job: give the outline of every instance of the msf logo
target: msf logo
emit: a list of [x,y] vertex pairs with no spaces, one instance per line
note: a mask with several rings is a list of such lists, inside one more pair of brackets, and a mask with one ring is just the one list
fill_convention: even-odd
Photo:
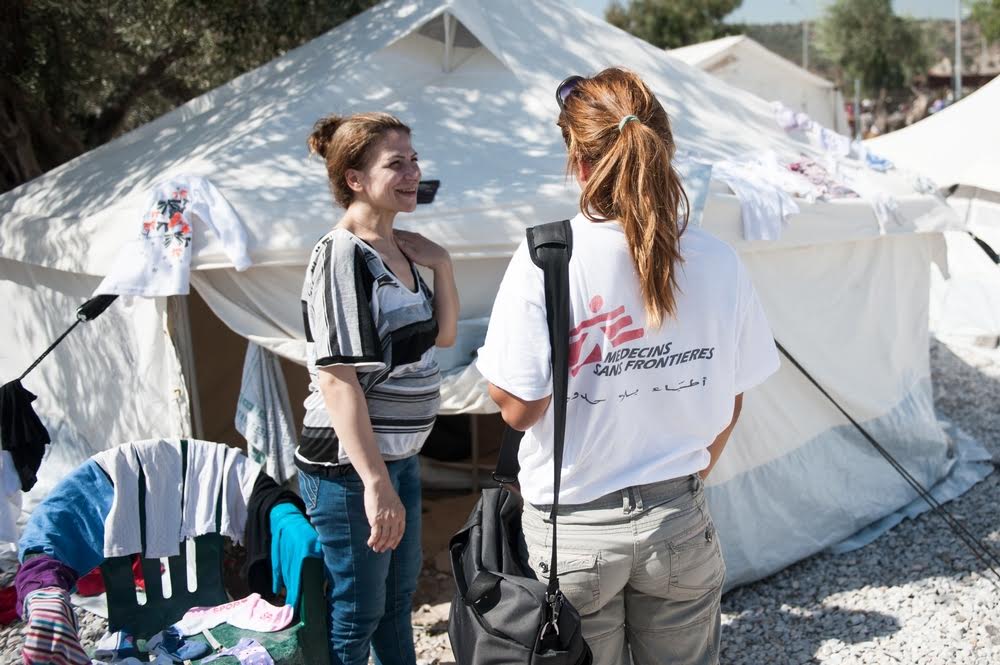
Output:
[[595,296],[590,300],[589,307],[594,316],[582,322],[570,331],[569,354],[570,374],[575,377],[584,366],[600,362],[603,356],[604,342],[608,342],[612,348],[616,348],[628,342],[643,338],[645,329],[633,326],[633,318],[626,314],[624,305],[605,313],[599,313],[605,307],[602,296]]

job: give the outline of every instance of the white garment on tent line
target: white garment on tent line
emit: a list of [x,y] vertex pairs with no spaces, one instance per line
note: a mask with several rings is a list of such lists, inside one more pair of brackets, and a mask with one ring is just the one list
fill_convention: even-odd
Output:
[[833,155],[840,157],[846,157],[851,154],[852,146],[851,139],[817,123],[813,123],[809,128],[807,133],[811,145]]
[[145,518],[145,544],[144,555],[148,558],[161,558],[178,555],[181,537],[182,471],[180,440],[166,440],[154,439],[131,444],[144,472],[146,492],[144,506]]
[[239,217],[219,191],[206,178],[193,176],[175,176],[154,185],[148,204],[141,212],[137,237],[127,241],[119,251],[110,270],[97,288],[94,294],[113,294],[151,297],[188,294],[195,217],[203,223],[221,240],[224,249],[238,271],[246,270],[252,264],[247,251],[247,234]]
[[223,493],[221,523],[219,533],[228,537],[238,544],[243,544],[245,527],[247,516],[247,503],[262,466],[250,459],[237,448],[227,448],[223,470]]
[[242,378],[235,419],[235,427],[246,439],[248,457],[264,466],[265,471],[280,484],[295,474],[295,451],[296,445],[290,404],[284,377],[279,360],[274,354],[250,341],[245,356]]
[[184,498],[181,537],[185,539],[219,531],[216,512],[217,501],[222,488],[224,464],[228,447],[219,443],[188,439],[187,464],[184,487]]
[[21,482],[17,472],[10,452],[3,449],[0,453],[0,499],[0,543],[17,543],[19,536],[16,523],[22,509],[22,499]]
[[878,223],[880,235],[884,235],[889,232],[890,226],[897,227],[906,222],[899,214],[899,205],[897,200],[883,189],[877,182],[873,181],[870,171],[861,163],[856,163],[830,156],[827,160],[828,171],[835,177],[870,203]]
[[745,240],[780,240],[783,225],[787,216],[799,212],[798,206],[789,194],[763,177],[756,168],[749,164],[725,160],[714,165],[712,176],[727,184],[740,201],[743,235]]
[[131,444],[125,443],[96,454],[92,457],[109,476],[114,488],[114,495],[111,508],[105,520],[104,537],[104,557],[126,556],[142,551],[139,511],[139,463]]

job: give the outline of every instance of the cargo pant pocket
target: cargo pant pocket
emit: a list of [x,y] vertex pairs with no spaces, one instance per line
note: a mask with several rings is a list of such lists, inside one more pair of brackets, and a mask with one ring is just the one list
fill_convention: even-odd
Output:
[[[558,551],[558,571],[559,587],[565,597],[581,615],[589,614],[600,608],[600,553],[564,551]],[[529,564],[540,581],[548,582],[551,562],[551,552],[548,548],[529,547]]]

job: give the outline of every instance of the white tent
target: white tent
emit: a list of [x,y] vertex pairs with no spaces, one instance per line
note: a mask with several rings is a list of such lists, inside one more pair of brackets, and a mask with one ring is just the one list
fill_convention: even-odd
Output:
[[[0,288],[11,312],[1,329],[3,375],[12,377],[45,345],[110,265],[120,244],[137,233],[144,193],[155,180],[179,173],[206,176],[221,190],[246,224],[254,266],[237,274],[210,233],[196,225],[192,285],[214,314],[236,333],[300,362],[304,353],[298,295],[309,248],[336,220],[321,163],[306,156],[305,139],[318,116],[384,108],[410,122],[426,178],[441,179],[437,200],[398,222],[445,244],[454,257],[466,320],[488,315],[501,274],[526,225],[568,217],[575,211],[578,192],[565,176],[564,149],[555,122],[554,86],[565,76],[623,63],[641,73],[670,112],[679,147],[709,162],[769,149],[791,158],[821,155],[803,139],[788,135],[775,123],[769,103],[719,81],[581,11],[553,1],[389,0],[319,38],[0,198]],[[872,174],[877,185],[899,201],[897,223],[881,228],[869,203],[859,199],[801,204],[777,241],[743,241],[738,200],[715,182],[702,223],[738,249],[753,277],[777,337],[824,386],[925,484],[939,480],[953,463],[933,410],[927,344],[927,264],[954,212],[892,175]],[[710,483],[710,501],[725,543],[730,586],[758,578],[827,546],[913,499],[914,494],[788,362],[776,375],[746,396],[744,415]],[[55,438],[32,500],[36,500],[70,467],[95,450],[127,438],[187,430],[185,380],[197,366],[202,410],[231,419],[236,396],[208,384],[223,373],[206,369],[227,343],[198,333],[209,313],[193,313],[194,348],[181,315],[168,330],[164,304],[153,300],[108,313],[75,335],[26,382]],[[450,413],[490,410],[481,383],[470,369],[448,377],[444,401]]]
[[[951,191],[948,200],[963,220],[965,227],[995,250],[1000,250],[1000,162],[996,157],[1000,150],[1000,78],[996,78],[975,92],[943,110],[910,126],[868,141],[870,149],[894,161],[897,165],[929,177],[938,185]],[[932,276],[932,322],[936,331],[948,334],[992,336],[1000,335],[1000,268],[987,257],[966,233],[947,233],[949,275],[945,278],[935,271]]]
[[668,50],[669,55],[711,74],[725,82],[767,100],[779,101],[789,108],[807,113],[812,119],[824,126],[843,134],[849,133],[842,94],[835,84],[782,57],[746,35],[735,35]]

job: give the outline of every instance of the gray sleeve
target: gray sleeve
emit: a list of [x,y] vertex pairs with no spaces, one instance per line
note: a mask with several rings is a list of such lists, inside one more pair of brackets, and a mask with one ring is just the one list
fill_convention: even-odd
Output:
[[331,236],[313,258],[314,263],[308,277],[303,301],[307,340],[315,344],[316,366],[351,365],[370,371],[385,367],[372,305],[374,281],[366,265],[361,249],[350,240]]

